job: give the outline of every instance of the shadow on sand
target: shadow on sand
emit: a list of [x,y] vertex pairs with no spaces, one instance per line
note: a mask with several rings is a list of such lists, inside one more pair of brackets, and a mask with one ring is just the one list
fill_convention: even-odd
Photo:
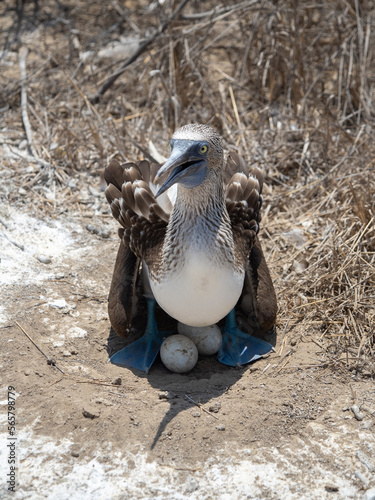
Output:
[[[151,386],[161,392],[159,398],[168,400],[169,408],[160,423],[151,447],[153,449],[169,423],[181,412],[195,406],[191,400],[200,405],[204,405],[217,398],[228,390],[241,379],[246,371],[254,369],[252,364],[236,368],[226,366],[220,363],[215,356],[206,357],[200,356],[197,364],[192,371],[185,374],[178,374],[170,372],[162,363],[159,356],[148,374],[132,368],[127,368],[135,375],[142,379],[146,379]],[[134,319],[131,335],[126,339],[118,337],[112,328],[108,338],[107,351],[110,357],[116,352],[141,336],[146,324],[146,310]],[[177,332],[177,325],[175,321],[165,314],[162,310],[157,310],[156,314],[158,324],[161,330],[173,330]],[[275,346],[276,342],[276,333],[274,330],[266,335],[262,334],[262,338]],[[216,413],[211,412],[213,419]],[[185,396],[189,396],[190,400]]]

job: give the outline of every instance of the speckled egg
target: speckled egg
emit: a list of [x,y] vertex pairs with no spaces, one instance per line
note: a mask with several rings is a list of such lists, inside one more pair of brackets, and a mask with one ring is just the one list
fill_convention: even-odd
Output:
[[184,335],[176,334],[165,339],[161,346],[160,352],[161,360],[166,367],[173,372],[178,373],[184,373],[193,369],[197,362],[198,358],[198,349],[191,339]]
[[219,328],[216,324],[208,326],[202,327],[194,327],[186,325],[182,323],[178,323],[177,329],[179,333],[184,335],[193,341],[197,347],[199,354],[204,355],[211,355],[216,354],[219,350],[222,344],[222,336],[221,332]]

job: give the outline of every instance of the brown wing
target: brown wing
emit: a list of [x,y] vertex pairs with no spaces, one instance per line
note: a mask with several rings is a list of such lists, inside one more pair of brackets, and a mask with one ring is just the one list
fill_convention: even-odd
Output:
[[235,246],[244,259],[246,272],[243,291],[239,301],[242,311],[246,314],[248,326],[265,331],[271,329],[276,320],[277,306],[276,296],[268,267],[263,254],[260,242],[257,236],[261,219],[260,211],[262,202],[263,173],[257,168],[250,170],[243,159],[234,153],[228,156],[227,168],[233,174],[226,187],[226,203],[232,226]]
[[249,174],[244,161],[240,156],[231,154],[228,158],[227,166],[233,174],[226,187],[226,204],[231,223],[236,249],[243,254],[243,258],[247,259],[254,242],[259,229],[259,224],[261,219],[260,210],[262,202],[261,194],[263,183],[263,173],[257,168],[252,169]]
[[256,237],[254,244],[250,252],[249,259],[247,263],[243,291],[239,303],[242,310],[246,316],[247,324],[252,328],[258,330],[258,333],[266,332],[272,328],[276,321],[277,309],[277,300],[273,284],[267,264],[258,237]]
[[136,290],[141,260],[144,259],[148,261],[157,255],[164,240],[168,217],[158,204],[149,186],[150,178],[150,166],[147,161],[143,161],[138,164],[130,163],[121,165],[113,159],[105,170],[104,176],[108,186],[105,193],[114,217],[122,226],[119,230],[119,235],[121,240],[114,268],[109,296],[108,312],[111,324],[117,335],[124,337],[129,334],[136,305]]
[[140,259],[136,257],[134,253],[121,241],[119,247],[114,268],[108,302],[108,311],[111,324],[117,335],[125,337],[129,334],[137,300],[136,293],[136,287],[138,278],[140,263]]
[[122,238],[124,244],[138,257],[145,260],[147,264],[154,259],[163,242],[169,217],[157,202],[149,185],[150,179],[150,166],[147,161],[143,161],[138,164],[130,163],[121,165],[113,159],[105,170],[105,176],[108,186],[105,193],[114,217],[122,226],[124,230]]

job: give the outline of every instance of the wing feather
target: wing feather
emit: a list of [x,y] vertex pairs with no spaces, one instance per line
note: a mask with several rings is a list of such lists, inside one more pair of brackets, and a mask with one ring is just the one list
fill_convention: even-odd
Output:
[[142,161],[138,164],[132,163],[121,165],[113,159],[105,170],[105,178],[108,184],[106,191],[106,196],[111,208],[113,216],[123,226],[122,239],[123,243],[138,257],[147,261],[151,253],[155,258],[155,253],[163,242],[169,218],[169,214],[165,212],[156,199],[150,186],[151,176],[150,164],[146,161]]
[[229,153],[227,164],[227,176],[228,180],[226,188],[226,205],[231,221],[236,248],[240,252],[245,264],[245,278],[243,291],[239,302],[242,311],[246,316],[246,322],[251,328],[259,329],[259,333],[271,329],[276,320],[277,306],[276,296],[270,275],[257,234],[259,230],[259,224],[261,219],[262,191],[264,177],[262,173],[257,167],[250,169],[246,164],[245,160],[235,153]]
[[226,203],[231,222],[234,235],[237,234],[243,238],[254,241],[255,237],[258,232],[261,217],[260,212],[262,201],[261,195],[263,183],[263,173],[257,168],[250,170],[246,165],[244,159],[235,154],[231,153],[226,164],[230,167],[230,172],[234,172],[226,187]]

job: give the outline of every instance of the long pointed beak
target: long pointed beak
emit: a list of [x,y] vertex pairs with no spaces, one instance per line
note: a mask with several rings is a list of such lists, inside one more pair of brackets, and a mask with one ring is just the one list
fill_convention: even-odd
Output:
[[[165,181],[160,188],[155,197],[157,197],[166,191],[170,187],[177,182],[179,182],[182,178],[187,176],[190,172],[187,171],[190,167],[202,165],[202,159],[191,155],[190,148],[185,145],[180,145],[176,143],[170,156],[166,163],[160,168],[155,177],[154,182],[155,184]],[[193,168],[191,174],[194,175],[196,169]]]

